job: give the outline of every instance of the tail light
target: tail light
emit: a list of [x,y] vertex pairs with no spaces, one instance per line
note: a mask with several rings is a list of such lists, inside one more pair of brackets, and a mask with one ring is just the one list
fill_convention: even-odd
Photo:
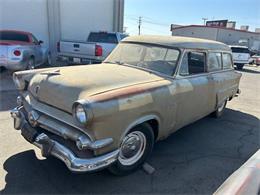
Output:
[[60,42],[57,42],[57,52],[60,52]]
[[13,52],[15,56],[20,56],[21,55],[21,51],[17,50],[13,50],[15,51]]
[[102,56],[103,52],[102,46],[98,45],[96,45],[95,50],[95,56]]

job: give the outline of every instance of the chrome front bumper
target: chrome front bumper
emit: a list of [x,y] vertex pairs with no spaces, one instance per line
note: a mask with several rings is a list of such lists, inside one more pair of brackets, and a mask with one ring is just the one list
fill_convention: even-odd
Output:
[[65,163],[69,170],[76,172],[88,172],[102,169],[106,167],[115,162],[118,156],[119,150],[115,150],[109,153],[100,156],[89,158],[79,158],[69,149],[67,147],[52,139],[46,134],[37,132],[36,128],[34,128],[29,124],[24,115],[19,108],[14,108],[16,109],[11,110],[11,115],[14,119],[14,128],[21,131],[24,138],[29,142],[40,148],[43,156],[47,157],[51,155],[59,159]]

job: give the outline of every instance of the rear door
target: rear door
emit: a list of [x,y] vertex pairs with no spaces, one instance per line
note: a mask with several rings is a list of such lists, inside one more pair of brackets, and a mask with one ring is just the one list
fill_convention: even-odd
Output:
[[206,51],[186,51],[182,59],[179,70],[178,75],[176,78],[177,85],[178,103],[178,109],[177,113],[178,117],[178,122],[179,126],[183,126],[197,120],[202,117],[210,113],[211,112],[210,101],[211,94],[210,90],[211,90],[209,83],[209,77],[206,71]]

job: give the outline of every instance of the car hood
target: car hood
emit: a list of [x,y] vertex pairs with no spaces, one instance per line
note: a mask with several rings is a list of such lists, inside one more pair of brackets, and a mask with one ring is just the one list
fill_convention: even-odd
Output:
[[52,69],[46,69],[46,71],[38,73],[31,79],[29,86],[29,90],[36,99],[47,104],[58,108],[67,112],[71,113],[71,109],[73,104],[76,100],[87,99],[92,96],[100,94],[109,92],[116,89],[119,90],[128,86],[137,85],[143,83],[158,81],[164,79],[161,77],[143,70],[127,66],[118,65],[114,64],[100,64],[98,65],[74,66]]

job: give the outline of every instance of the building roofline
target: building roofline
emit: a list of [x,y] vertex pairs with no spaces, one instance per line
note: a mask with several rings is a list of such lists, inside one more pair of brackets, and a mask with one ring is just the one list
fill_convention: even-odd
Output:
[[260,35],[260,33],[256,32],[249,31],[237,29],[228,28],[224,27],[211,26],[197,25],[185,25],[187,26],[182,26],[173,28],[171,31],[175,30],[176,29],[181,29],[191,27],[206,28],[214,28],[227,30],[238,31],[236,32],[250,33],[258,35]]

